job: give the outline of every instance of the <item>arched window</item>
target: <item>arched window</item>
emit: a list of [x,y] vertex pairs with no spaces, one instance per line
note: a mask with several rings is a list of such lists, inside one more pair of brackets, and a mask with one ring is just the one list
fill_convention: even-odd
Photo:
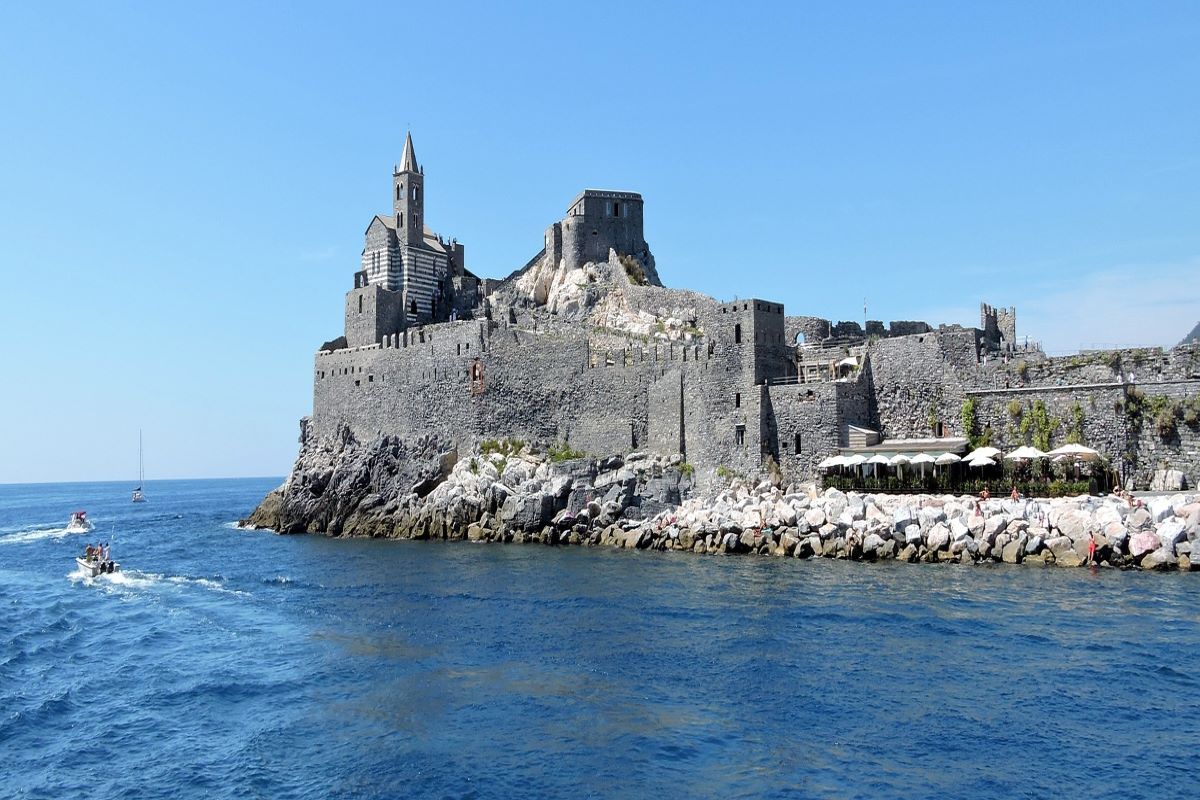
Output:
[[397,201],[401,199],[402,184],[397,184],[396,189],[396,196],[395,198]]

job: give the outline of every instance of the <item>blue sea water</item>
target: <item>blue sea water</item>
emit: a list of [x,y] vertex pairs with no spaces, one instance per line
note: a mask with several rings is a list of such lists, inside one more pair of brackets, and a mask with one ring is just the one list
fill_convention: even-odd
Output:
[[[0,798],[721,797],[944,798],[1196,798],[1200,789],[1200,576],[1032,568],[878,565],[508,545],[337,540],[236,530],[235,526],[277,479],[151,482],[146,505],[131,505],[125,484],[0,486]],[[94,579],[78,575],[72,559],[88,540],[110,540],[123,573]],[[89,537],[61,533],[73,509],[86,508],[98,527]]]

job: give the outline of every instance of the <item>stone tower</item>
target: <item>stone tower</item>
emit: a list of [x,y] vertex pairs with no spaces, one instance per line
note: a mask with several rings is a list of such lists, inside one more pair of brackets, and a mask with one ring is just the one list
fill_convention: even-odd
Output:
[[402,159],[399,165],[394,169],[393,184],[394,211],[398,236],[402,244],[420,244],[423,240],[424,217],[423,212],[424,193],[423,188],[423,173],[418,166],[410,132],[406,136]]

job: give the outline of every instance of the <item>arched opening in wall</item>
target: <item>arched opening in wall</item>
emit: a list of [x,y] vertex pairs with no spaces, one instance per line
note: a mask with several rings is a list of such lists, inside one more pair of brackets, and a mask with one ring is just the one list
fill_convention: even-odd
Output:
[[804,345],[806,342],[806,336],[804,332],[800,332],[796,334],[794,345]]
[[742,341],[742,328],[740,323],[736,323],[734,329],[734,336],[735,344],[740,344]]

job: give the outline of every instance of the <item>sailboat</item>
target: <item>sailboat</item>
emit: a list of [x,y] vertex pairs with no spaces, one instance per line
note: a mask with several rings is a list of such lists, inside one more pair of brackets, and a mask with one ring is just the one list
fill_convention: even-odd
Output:
[[139,429],[139,477],[137,487],[133,490],[131,500],[135,503],[146,502],[146,498],[142,490],[142,486],[144,482],[144,472],[142,442],[142,433]]

